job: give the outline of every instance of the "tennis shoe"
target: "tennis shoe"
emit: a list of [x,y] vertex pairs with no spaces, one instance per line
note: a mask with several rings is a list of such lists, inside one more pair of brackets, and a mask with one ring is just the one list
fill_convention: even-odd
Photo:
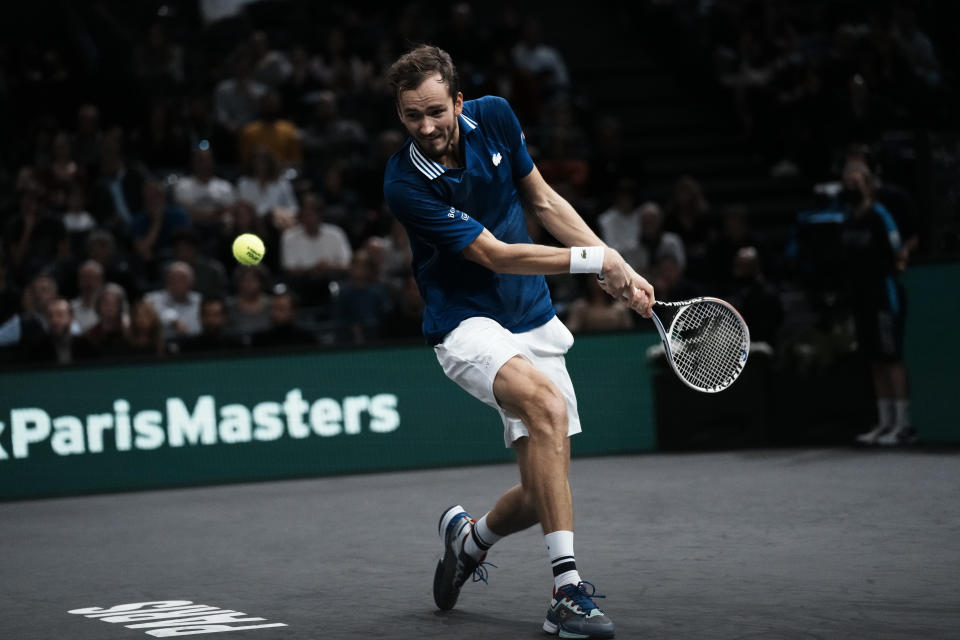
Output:
[[911,427],[900,427],[891,429],[876,439],[876,444],[882,446],[897,446],[914,444],[917,439],[915,430]]
[[577,638],[590,639],[613,638],[615,634],[615,626],[612,620],[597,607],[591,598],[602,598],[606,596],[596,593],[594,584],[584,581],[576,585],[571,584],[563,586],[555,592],[547,611],[546,618],[543,624],[543,630],[550,634],[557,635],[561,638]]
[[862,445],[874,445],[878,444],[878,440],[882,437],[886,435],[894,429],[892,426],[884,425],[878,425],[869,431],[856,436],[856,443]]
[[444,552],[436,567],[433,586],[433,594],[436,605],[442,610],[452,609],[456,604],[461,588],[471,575],[474,582],[482,581],[487,583],[487,574],[484,560],[486,553],[478,561],[463,551],[463,543],[468,532],[475,522],[462,506],[456,505],[445,510],[441,517],[438,527],[440,536],[444,544]]

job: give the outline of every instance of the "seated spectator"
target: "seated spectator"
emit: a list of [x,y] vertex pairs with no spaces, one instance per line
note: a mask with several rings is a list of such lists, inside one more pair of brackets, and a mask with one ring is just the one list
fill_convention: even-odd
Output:
[[167,351],[164,328],[157,310],[147,299],[141,299],[134,304],[131,313],[126,350],[127,355],[165,356]]
[[614,299],[602,290],[596,278],[586,278],[586,296],[578,298],[571,304],[565,323],[570,331],[574,333],[620,330],[632,328],[633,324],[632,313],[629,308],[623,301]]
[[215,175],[213,152],[208,142],[204,141],[192,152],[192,173],[179,179],[176,185],[174,195],[175,202],[187,211],[194,226],[215,227],[220,223],[225,210],[235,200],[235,191],[233,185],[228,181]]
[[202,295],[193,289],[194,277],[193,269],[187,263],[176,261],[168,265],[164,279],[165,285],[163,289],[152,291],[146,294],[145,298],[157,312],[164,327],[165,339],[172,340],[185,336],[199,335],[201,329],[199,312]]
[[140,286],[129,263],[117,253],[116,241],[112,233],[105,229],[95,229],[88,236],[86,242],[86,254],[88,258],[99,263],[103,269],[105,281],[118,283],[125,288],[129,298],[135,298],[141,290]]
[[304,147],[311,157],[325,161],[329,158],[336,158],[346,162],[351,162],[366,153],[369,138],[362,124],[357,120],[341,115],[337,93],[331,90],[322,90],[313,94],[314,110],[308,125],[304,131]]
[[62,218],[65,229],[71,240],[72,249],[76,251],[81,247],[88,234],[96,227],[96,222],[86,207],[86,196],[84,185],[80,182],[73,182],[67,191],[66,206]]
[[55,278],[45,273],[41,273],[32,278],[28,283],[22,293],[20,304],[20,345],[29,349],[35,343],[43,341],[48,328],[47,306],[53,300],[59,297],[59,290]]
[[611,207],[599,215],[597,220],[602,240],[609,246],[622,254],[626,251],[637,247],[641,227],[640,216],[640,211],[636,206],[636,186],[633,180],[627,179],[621,179],[618,183],[615,199]]
[[669,255],[673,257],[682,270],[686,267],[686,257],[682,240],[677,234],[663,230],[663,212],[657,203],[650,201],[643,204],[638,211],[640,215],[640,231],[637,242],[634,248],[623,251],[623,257],[639,274],[648,273],[655,262],[664,255]]
[[27,183],[18,193],[18,208],[13,215],[8,215],[0,234],[8,252],[9,263],[15,274],[22,278],[24,274],[36,273],[54,263],[60,254],[60,249],[67,236],[62,220],[48,211],[43,205],[43,193],[35,183]]
[[241,48],[234,55],[232,61],[233,75],[219,82],[214,89],[214,106],[218,125],[233,135],[237,135],[242,126],[256,118],[260,98],[266,93],[268,88],[251,78],[253,62],[248,52]]
[[352,252],[347,236],[339,227],[322,221],[324,203],[317,195],[307,194],[304,198],[304,205],[300,212],[298,225],[284,231],[281,240],[281,262],[284,273],[301,298],[312,303],[324,302],[327,296],[326,291],[330,281],[342,277],[350,263]]
[[732,260],[732,285],[727,299],[741,313],[749,328],[752,343],[764,342],[772,346],[776,344],[778,332],[782,324],[784,315],[781,301],[775,287],[768,282],[764,276],[759,254],[755,248],[748,246],[739,249]]
[[273,225],[280,229],[288,228],[299,208],[291,182],[285,177],[281,175],[279,165],[268,150],[260,148],[253,151],[250,157],[247,173],[239,178],[237,190],[238,198],[248,201],[253,205],[259,217],[269,216]]
[[710,207],[699,182],[689,176],[683,176],[674,183],[671,197],[666,206],[664,229],[678,235],[682,240],[687,255],[688,267],[691,272],[703,270],[707,247],[712,232],[712,223],[709,217]]
[[24,355],[24,359],[29,362],[38,362],[64,364],[69,364],[82,360],[95,358],[98,354],[94,345],[85,337],[81,335],[75,335],[72,330],[73,318],[69,302],[62,298],[53,298],[46,306],[47,330],[43,340],[27,346]]
[[73,316],[81,332],[86,332],[99,321],[98,315],[95,309],[95,304],[104,284],[104,274],[102,265],[94,260],[86,260],[77,271],[77,284],[79,296],[70,301]]
[[271,347],[315,344],[317,340],[316,336],[309,331],[298,326],[295,321],[296,315],[296,305],[293,293],[281,285],[277,287],[270,304],[270,324],[268,328],[253,335],[252,344],[257,347]]
[[237,294],[227,300],[227,333],[248,341],[253,334],[268,328],[270,324],[271,300],[268,294],[268,276],[262,265],[243,266],[234,271],[234,287]]
[[98,177],[92,188],[89,205],[91,213],[100,226],[108,228],[116,234],[123,236],[127,234],[135,214],[143,208],[142,203],[144,173],[139,167],[128,167],[124,158],[120,136],[117,132],[103,138]]
[[294,123],[280,117],[281,109],[280,96],[276,91],[270,90],[260,99],[259,118],[244,125],[240,130],[238,151],[240,162],[248,164],[254,151],[261,148],[266,149],[281,167],[299,167],[303,162],[303,152],[299,133]]
[[95,306],[98,322],[84,334],[94,345],[102,356],[114,356],[127,353],[128,349],[127,337],[129,322],[129,312],[126,294],[122,287],[115,283],[108,283],[100,289],[96,298]]
[[174,261],[184,262],[192,267],[194,274],[194,289],[204,296],[221,296],[225,294],[227,283],[227,275],[223,265],[219,261],[208,257],[199,250],[198,244],[200,239],[199,234],[192,228],[181,228],[171,233],[171,256]]
[[759,246],[758,238],[751,231],[748,225],[746,207],[735,205],[723,211],[720,222],[719,233],[708,242],[707,251],[707,272],[711,281],[718,285],[723,286],[727,285],[732,276],[730,266],[738,252],[745,247],[753,247],[755,252]]
[[657,299],[665,301],[680,301],[699,296],[699,289],[691,280],[687,279],[684,269],[675,256],[669,253],[664,253],[657,258],[653,264],[652,275],[648,279],[655,288]]
[[381,334],[383,338],[399,339],[404,338],[422,338],[422,330],[424,302],[415,279],[412,274],[408,272],[398,296],[394,298],[396,302],[382,323]]
[[181,353],[206,352],[241,348],[243,343],[237,338],[226,333],[227,318],[226,305],[222,298],[210,297],[203,299],[200,305],[201,332],[197,335],[182,338],[179,342]]
[[543,39],[543,30],[538,18],[530,16],[525,19],[521,37],[512,50],[513,63],[519,68],[524,71],[540,85],[540,98],[547,99],[569,92],[570,81],[565,62],[561,53],[554,47],[545,43]]
[[336,300],[334,319],[348,342],[360,344],[373,340],[379,337],[383,317],[389,311],[390,300],[383,287],[376,280],[376,272],[368,253],[359,250],[352,258],[348,280],[341,288]]
[[11,276],[6,264],[6,257],[2,245],[0,245],[0,347],[9,347],[19,341],[20,322],[18,314],[20,307],[21,294],[17,284]]
[[134,248],[140,259],[146,264],[151,264],[168,252],[173,231],[189,226],[189,217],[186,211],[180,206],[168,201],[166,186],[158,179],[147,179],[143,184],[143,210],[134,215],[131,225],[131,232]]
[[391,225],[390,232],[387,236],[371,236],[364,245],[378,269],[378,280],[387,287],[391,295],[398,295],[404,286],[412,267],[412,254],[408,237],[404,225],[394,218]]

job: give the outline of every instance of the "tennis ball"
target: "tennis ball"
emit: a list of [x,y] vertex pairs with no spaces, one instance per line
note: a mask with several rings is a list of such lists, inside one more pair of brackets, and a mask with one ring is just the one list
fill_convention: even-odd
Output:
[[233,254],[237,261],[244,265],[254,265],[259,263],[262,259],[265,253],[265,247],[263,242],[256,234],[245,233],[237,237],[234,241],[232,247]]

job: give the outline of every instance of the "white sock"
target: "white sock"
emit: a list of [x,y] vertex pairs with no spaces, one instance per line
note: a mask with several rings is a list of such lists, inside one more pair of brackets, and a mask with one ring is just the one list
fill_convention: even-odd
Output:
[[463,550],[475,560],[479,561],[490,548],[503,537],[493,532],[487,525],[487,515],[485,515],[471,527],[463,543]]
[[894,400],[889,398],[877,398],[878,422],[878,426],[883,427],[889,427],[894,425]]
[[910,401],[907,399],[900,398],[890,401],[893,406],[893,424],[897,429],[906,428],[911,426],[910,413]]
[[561,530],[549,533],[544,536],[554,576],[555,590],[567,584],[578,584],[582,581],[576,567],[574,548],[574,532]]

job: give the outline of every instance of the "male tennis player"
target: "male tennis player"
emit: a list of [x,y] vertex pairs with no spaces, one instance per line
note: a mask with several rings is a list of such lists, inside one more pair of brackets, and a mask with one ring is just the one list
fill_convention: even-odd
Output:
[[[554,588],[543,629],[566,637],[607,638],[614,636],[614,623],[592,602],[593,586],[582,581],[575,562],[572,500],[568,479],[570,453],[568,436],[581,431],[575,395],[563,358],[574,338],[555,314],[543,275],[569,272],[603,274],[602,288],[612,296],[625,297],[632,310],[649,317],[654,299],[653,287],[627,265],[617,252],[604,246],[569,204],[545,183],[528,154],[520,124],[505,99],[490,96],[464,102],[453,61],[445,51],[431,46],[419,46],[398,59],[388,72],[400,120],[411,136],[385,167],[384,192],[389,206],[408,231],[412,248],[414,273],[425,302],[423,330],[447,376],[502,415],[505,444],[515,450],[522,482],[501,496],[491,511],[476,521],[458,504],[441,515],[439,530],[445,548],[434,577],[434,598],[439,609],[452,609],[468,576],[486,580],[481,564],[491,546],[505,536],[540,522],[554,574]],[[533,244],[526,231],[523,207],[536,214],[545,228],[570,249]]]

